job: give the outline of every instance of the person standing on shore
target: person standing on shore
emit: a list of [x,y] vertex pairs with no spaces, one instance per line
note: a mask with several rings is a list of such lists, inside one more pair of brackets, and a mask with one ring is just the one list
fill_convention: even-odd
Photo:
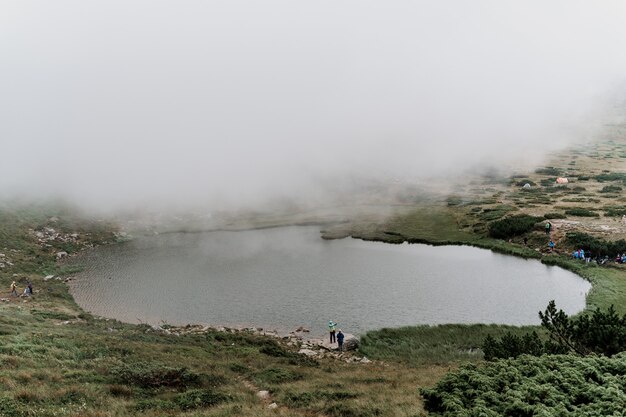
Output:
[[337,322],[336,324],[331,320],[330,319],[328,325],[330,337],[330,342],[331,344],[336,342],[336,336],[335,338]]
[[13,281],[10,287],[11,292],[11,296],[12,295],[17,297],[18,295],[17,290],[17,286],[15,281]]
[[336,335],[338,346],[340,352],[343,352],[343,348],[344,336],[341,329],[339,329],[337,335]]
[[548,222],[550,221],[546,222],[545,226],[545,230],[547,235],[550,235],[551,230],[552,226],[550,222]]

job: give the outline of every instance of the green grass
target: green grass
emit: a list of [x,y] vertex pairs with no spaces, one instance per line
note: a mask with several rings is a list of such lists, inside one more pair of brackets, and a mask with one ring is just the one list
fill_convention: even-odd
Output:
[[487,335],[501,337],[508,331],[520,336],[531,331],[542,331],[538,326],[528,326],[522,327],[478,324],[473,325],[449,324],[437,326],[413,326],[373,331],[368,332],[362,339],[361,352],[371,358],[407,364],[414,366],[433,365],[442,365],[461,362],[477,362],[483,359],[482,353],[479,349]]

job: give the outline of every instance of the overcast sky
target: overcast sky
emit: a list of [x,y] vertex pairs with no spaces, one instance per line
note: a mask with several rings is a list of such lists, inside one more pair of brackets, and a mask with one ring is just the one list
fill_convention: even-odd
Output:
[[626,70],[626,2],[620,1],[321,1],[83,1],[0,1],[0,193],[63,194],[78,202],[103,206],[174,201],[238,206],[258,204],[268,198],[302,195],[320,183],[349,178],[388,177],[420,182],[430,175],[460,175],[465,169],[493,164],[505,167],[522,157],[537,161],[548,150],[591,137],[607,106],[623,93]]

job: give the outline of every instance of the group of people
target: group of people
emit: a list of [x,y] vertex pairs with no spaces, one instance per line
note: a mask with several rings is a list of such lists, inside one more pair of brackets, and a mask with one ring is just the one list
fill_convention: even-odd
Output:
[[[31,282],[28,282],[28,284],[24,289],[23,293],[20,295],[23,297],[29,297],[33,295],[33,287]],[[13,281],[10,287],[10,295],[16,297],[21,296],[18,294],[17,287],[17,282]]]
[[588,264],[591,260],[592,256],[591,251],[587,250],[586,252],[583,248],[580,248],[572,253],[572,258],[577,259],[584,260]]
[[337,342],[339,351],[343,351],[344,338],[345,338],[344,334],[343,334],[341,329],[337,329],[337,323],[336,323],[331,320],[330,319],[328,325],[330,336],[330,343],[332,344]]

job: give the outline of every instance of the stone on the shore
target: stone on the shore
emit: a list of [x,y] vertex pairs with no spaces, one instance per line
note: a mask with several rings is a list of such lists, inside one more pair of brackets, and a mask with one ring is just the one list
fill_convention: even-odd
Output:
[[257,395],[257,397],[263,400],[265,400],[269,399],[270,395],[269,391],[265,390],[260,390],[262,391],[258,391],[256,395]]
[[55,275],[48,275],[44,277],[44,281],[47,281],[55,277],[53,276]]
[[343,350],[346,351],[356,350],[358,348],[359,344],[359,339],[357,336],[350,334],[344,334],[345,338],[344,339]]
[[302,354],[310,357],[318,355],[317,354],[317,352],[313,350],[304,348],[298,351],[299,354]]
[[61,259],[67,257],[68,255],[69,254],[65,251],[61,251],[56,253],[56,257],[57,259]]
[[278,408],[278,405],[274,402],[268,405],[268,409],[274,409]]

